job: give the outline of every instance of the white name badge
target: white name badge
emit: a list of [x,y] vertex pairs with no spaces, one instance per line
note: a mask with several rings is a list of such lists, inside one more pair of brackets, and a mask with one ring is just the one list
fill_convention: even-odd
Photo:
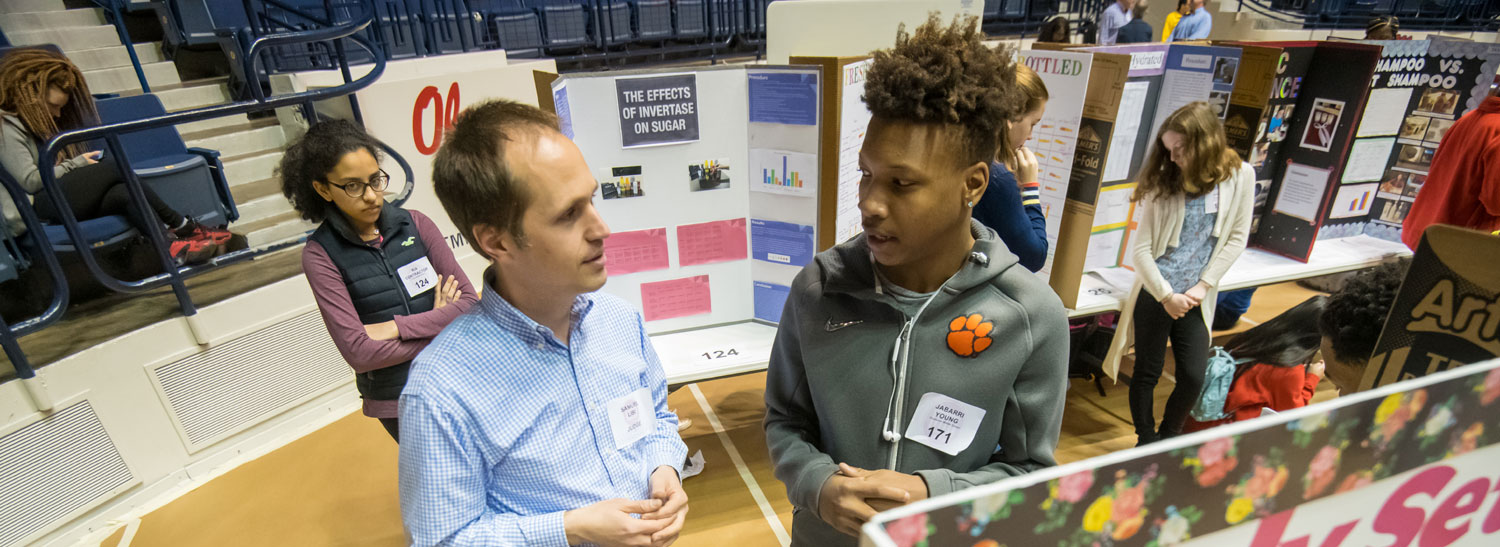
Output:
[[929,392],[922,396],[905,435],[908,439],[925,445],[950,455],[956,455],[970,445],[986,411],[980,408],[935,392]]
[[428,257],[424,256],[397,269],[398,275],[404,284],[408,295],[413,297],[432,289],[438,284],[439,278]]
[[1217,212],[1219,207],[1219,190],[1216,186],[1205,198],[1205,214],[1212,214]]
[[651,391],[647,388],[641,388],[628,394],[609,401],[607,409],[617,450],[624,449],[645,437],[655,429],[656,422],[655,409],[652,398]]

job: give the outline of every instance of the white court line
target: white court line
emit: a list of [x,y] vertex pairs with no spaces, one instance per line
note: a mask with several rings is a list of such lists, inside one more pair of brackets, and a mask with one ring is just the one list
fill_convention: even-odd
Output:
[[783,547],[790,547],[790,537],[739,453],[737,449],[696,384],[688,385],[710,424],[729,455],[739,474],[769,525]]
[[138,519],[133,519],[127,523],[121,538],[116,547],[129,547],[141,523],[141,519],[137,518]]

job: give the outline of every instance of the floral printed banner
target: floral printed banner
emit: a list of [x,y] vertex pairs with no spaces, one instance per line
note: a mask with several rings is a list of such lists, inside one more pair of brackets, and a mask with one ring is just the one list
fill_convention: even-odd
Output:
[[[1126,545],[1154,547],[1180,544],[1225,530],[1241,532],[1217,537],[1254,537],[1254,541],[1204,541],[1214,545],[1309,545],[1307,538],[1280,543],[1281,532],[1298,506],[1348,493],[1353,497],[1391,490],[1388,479],[1500,443],[1500,360],[1463,367],[1261,419],[1224,427],[1142,448],[1046,470],[882,513],[865,526],[864,544],[885,547],[1014,547],[1029,546],[1084,547]],[[1436,511],[1451,519],[1459,515],[1449,504],[1473,513],[1492,496],[1488,479],[1481,487],[1477,478],[1468,494],[1446,502]],[[1352,521],[1347,526],[1314,536],[1311,545],[1338,545],[1358,524]],[[1500,532],[1500,513],[1474,515],[1473,534]],[[1397,503],[1396,512],[1420,525],[1425,514]],[[1458,521],[1450,520],[1426,526],[1452,532]],[[1390,509],[1382,498],[1373,501],[1383,517]],[[1494,472],[1495,446],[1484,468]],[[1438,497],[1435,487],[1421,493]]]

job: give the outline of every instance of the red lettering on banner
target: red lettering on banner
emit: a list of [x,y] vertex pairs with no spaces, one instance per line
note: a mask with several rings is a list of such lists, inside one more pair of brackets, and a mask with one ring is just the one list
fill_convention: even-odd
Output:
[[[1486,534],[1491,534],[1500,531],[1500,500],[1492,506],[1489,516],[1486,518],[1481,531]],[[1500,479],[1497,479],[1495,491],[1500,493]]]
[[[1295,508],[1260,519],[1255,535],[1252,540],[1251,547],[1308,547],[1311,540],[1311,535],[1305,535],[1284,541],[1281,540],[1289,521],[1295,512]],[[1357,519],[1340,525],[1333,529],[1320,545],[1323,547],[1339,547],[1359,523]]]
[[1453,468],[1445,465],[1434,467],[1418,473],[1397,489],[1378,512],[1373,523],[1373,530],[1378,533],[1392,534],[1397,538],[1389,547],[1407,546],[1417,537],[1426,518],[1426,511],[1419,507],[1407,506],[1406,501],[1420,493],[1435,498],[1458,472]]
[[1419,547],[1442,547],[1452,544],[1465,535],[1469,528],[1469,520],[1465,519],[1452,526],[1448,525],[1457,519],[1473,514],[1479,510],[1489,489],[1490,483],[1488,479],[1480,478],[1466,483],[1446,499],[1435,511],[1424,527],[1419,542]]
[[[427,85],[418,95],[415,102],[412,115],[412,128],[414,143],[419,153],[426,155],[432,155],[438,150],[442,137],[443,123],[441,97],[436,87]],[[422,128],[423,114],[429,102],[435,110],[433,138],[430,145],[424,140]]]
[[[452,127],[461,109],[459,86],[457,82],[452,82],[449,87],[446,102],[435,86],[427,86],[417,95],[412,114],[412,128],[414,143],[419,153],[432,156],[439,148],[445,131]],[[423,115],[430,105],[433,111],[433,132],[430,144],[424,139],[423,128]]]

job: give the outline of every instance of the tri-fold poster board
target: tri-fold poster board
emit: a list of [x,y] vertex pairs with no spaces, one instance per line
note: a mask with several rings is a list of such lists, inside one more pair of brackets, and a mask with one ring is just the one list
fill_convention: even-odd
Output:
[[660,333],[754,320],[777,323],[793,278],[817,251],[820,178],[821,71],[816,67],[756,65],[752,66],[562,74],[537,78],[538,96],[551,98],[553,108],[588,162],[599,190],[596,206],[613,233],[604,243],[609,278],[603,290],[642,309],[648,332]]

